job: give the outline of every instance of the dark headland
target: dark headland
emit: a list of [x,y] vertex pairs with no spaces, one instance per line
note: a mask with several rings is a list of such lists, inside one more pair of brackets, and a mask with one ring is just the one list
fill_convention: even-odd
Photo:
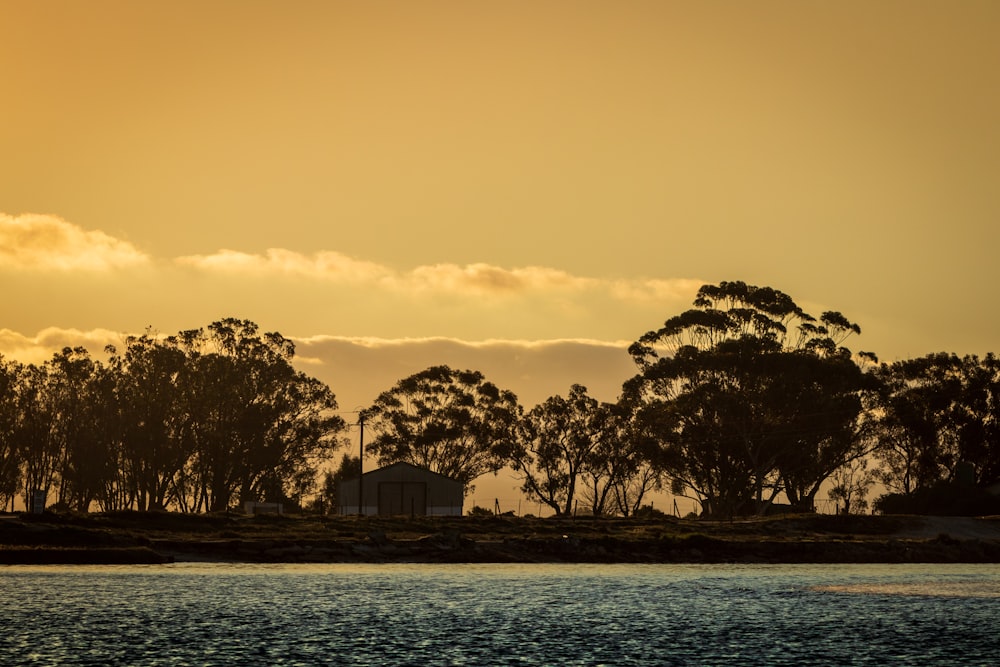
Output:
[[1000,517],[969,518],[961,517],[801,515],[727,521],[665,518],[637,519],[578,517],[574,518],[488,517],[387,517],[247,516],[236,514],[195,515],[161,512],[125,512],[108,514],[63,514],[59,513],[0,515],[0,564],[73,564],[201,562],[347,563],[419,562],[436,563],[837,563],[1000,562]]

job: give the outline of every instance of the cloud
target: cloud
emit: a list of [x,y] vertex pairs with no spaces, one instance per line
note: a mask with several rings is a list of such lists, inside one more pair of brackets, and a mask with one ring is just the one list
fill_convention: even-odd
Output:
[[101,272],[147,264],[150,260],[148,256],[126,241],[114,238],[99,230],[85,230],[56,216],[35,214],[26,214],[15,216],[0,213],[0,268],[43,271],[72,271],[77,270]]
[[482,263],[476,263],[463,266],[452,264],[441,264],[417,267],[401,279],[403,289],[413,289],[421,291],[470,292],[479,294],[514,293],[529,291],[580,290],[596,286],[600,282],[592,279],[574,276],[561,270],[537,266],[509,269]]
[[616,280],[610,283],[610,293],[620,300],[639,301],[692,301],[698,289],[704,285],[706,281],[691,279],[646,279],[644,280]]
[[[401,338],[397,339],[319,335],[307,337],[290,337],[296,344],[295,365],[301,370],[327,383],[334,391],[342,409],[348,411],[368,405],[382,392],[404,378],[431,366],[444,364],[456,368],[479,370],[496,385],[514,392],[526,409],[556,394],[566,394],[572,384],[586,385],[591,395],[603,401],[615,401],[623,383],[637,370],[626,351],[629,342],[580,339],[505,340],[499,339],[473,341],[447,337]],[[84,330],[51,327],[31,336],[7,329],[0,329],[0,354],[4,359],[27,363],[42,364],[64,347],[84,346],[97,359],[105,359],[104,350],[108,344],[120,347],[128,334],[104,329]]]
[[333,251],[305,254],[285,249],[270,248],[263,255],[224,249],[212,254],[178,257],[175,262],[208,272],[248,276],[292,276],[327,282],[355,285],[369,285],[395,292],[428,295],[506,296],[581,293],[602,293],[622,301],[689,301],[704,281],[693,279],[661,279],[609,280],[575,275],[559,269],[537,266],[507,268],[485,263],[458,264],[446,263],[419,266],[404,272],[373,262],[358,259]]
[[308,255],[281,248],[271,248],[266,250],[264,255],[254,254],[225,249],[209,255],[197,255],[178,257],[175,262],[210,272],[263,276],[276,274],[347,283],[376,283],[390,279],[393,274],[392,270],[376,263],[355,259],[335,251],[323,251]]
[[95,357],[101,357],[106,346],[111,345],[120,345],[125,338],[125,334],[104,329],[96,329],[87,331],[51,327],[42,330],[32,337],[9,329],[0,329],[0,353],[7,361],[15,361],[27,364],[41,364],[48,360],[57,352],[66,347],[84,346]]
[[629,341],[606,341],[583,339],[558,339],[524,340],[493,339],[474,341],[443,337],[389,339],[364,337],[313,336],[295,339],[297,364],[307,360],[303,370],[321,379],[333,388],[343,409],[351,409],[369,404],[381,392],[393,386],[397,381],[433,365],[447,365],[455,368],[479,370],[494,384],[513,391],[527,409],[555,394],[566,394],[572,384],[583,384],[598,400],[615,401],[623,383],[637,371],[627,351]]

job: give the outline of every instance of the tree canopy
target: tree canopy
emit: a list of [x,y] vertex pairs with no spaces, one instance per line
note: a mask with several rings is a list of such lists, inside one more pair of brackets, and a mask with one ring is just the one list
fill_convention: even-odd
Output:
[[882,383],[879,427],[880,455],[883,462],[882,479],[890,490],[908,494],[952,480],[957,465],[966,462],[973,464],[975,482],[988,483],[1000,480],[1000,362],[991,354],[982,359],[974,355],[962,357],[953,354],[937,353],[919,358],[899,361],[880,367],[877,374]]
[[[735,281],[702,286],[690,307],[642,336],[628,349],[638,369],[615,403],[601,403],[575,383],[566,396],[553,396],[525,413],[514,394],[489,383],[481,372],[436,365],[403,379],[379,395],[361,415],[373,434],[367,448],[383,466],[402,460],[470,484],[479,476],[509,466],[521,477],[522,491],[562,515],[576,510],[581,500],[592,513],[634,514],[650,491],[668,483],[671,492],[695,498],[709,517],[761,513],[783,499],[799,511],[813,510],[821,487],[846,510],[860,510],[875,479],[895,497],[874,507],[938,507],[951,492],[964,508],[969,485],[984,489],[1000,480],[1000,365],[996,357],[940,353],[880,365],[873,354],[852,351],[844,344],[862,329],[836,310],[813,317],[781,291]],[[331,388],[294,368],[295,344],[277,332],[262,333],[253,322],[231,318],[165,337],[148,331],[107,349],[103,364],[82,347],[66,347],[39,365],[0,359],[0,507],[8,507],[20,493],[29,509],[37,491],[48,501],[71,509],[218,511],[244,500],[297,501],[323,483],[321,508],[333,506],[335,480],[353,474],[361,462],[347,456],[323,479],[346,429]]]
[[579,481],[585,470],[595,467],[597,453],[603,442],[612,436],[612,424],[609,409],[587,394],[587,388],[581,385],[572,385],[567,397],[552,396],[528,412],[524,421],[524,434],[520,444],[511,451],[512,464],[523,480],[522,489],[529,497],[544,503],[558,514],[567,514],[573,511]]
[[330,387],[292,368],[294,345],[278,333],[260,333],[253,322],[228,318],[213,323],[208,327],[163,337],[150,333],[126,338],[121,350],[111,347],[107,364],[98,363],[84,348],[65,348],[41,366],[0,363],[0,498],[7,502],[19,482],[26,500],[37,490],[63,506],[86,511],[94,502],[104,510],[176,508],[185,511],[223,510],[242,500],[297,498],[314,486],[319,467],[337,446],[345,423],[336,413],[337,403]]
[[811,508],[820,484],[840,466],[864,453],[864,440],[860,437],[861,393],[869,385],[850,350],[842,345],[848,336],[860,333],[860,327],[836,311],[825,312],[818,319],[805,312],[787,295],[770,287],[758,287],[739,282],[726,282],[702,286],[691,309],[668,319],[662,328],[644,334],[629,350],[641,372],[625,385],[625,393],[644,404],[641,415],[655,423],[660,441],[659,461],[677,493],[692,492],[709,515],[730,515],[760,512],[782,492],[803,509]]
[[457,370],[442,365],[431,367],[401,380],[395,386],[379,395],[370,408],[365,411],[366,422],[376,435],[366,449],[375,454],[381,465],[404,461],[450,477],[467,485],[483,474],[497,471],[504,466],[517,442],[521,408],[514,393],[498,388],[477,371]]

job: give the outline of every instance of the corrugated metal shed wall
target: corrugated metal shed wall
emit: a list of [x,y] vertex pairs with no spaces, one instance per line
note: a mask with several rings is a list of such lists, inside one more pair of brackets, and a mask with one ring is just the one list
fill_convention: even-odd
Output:
[[[464,486],[459,482],[428,470],[406,463],[397,463],[364,474],[363,513],[367,515],[430,515],[461,516],[463,512]],[[342,481],[338,488],[339,514],[358,514],[358,479]]]

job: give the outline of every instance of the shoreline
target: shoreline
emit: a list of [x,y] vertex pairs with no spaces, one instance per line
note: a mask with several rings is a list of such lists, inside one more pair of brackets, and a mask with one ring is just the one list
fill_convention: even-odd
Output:
[[0,515],[0,564],[149,564],[179,562],[327,563],[916,563],[1000,563],[1000,518],[798,515],[725,521],[712,521],[666,517],[646,519],[605,518],[429,517],[346,517],[210,515],[185,515],[163,512],[126,512],[107,514]]

